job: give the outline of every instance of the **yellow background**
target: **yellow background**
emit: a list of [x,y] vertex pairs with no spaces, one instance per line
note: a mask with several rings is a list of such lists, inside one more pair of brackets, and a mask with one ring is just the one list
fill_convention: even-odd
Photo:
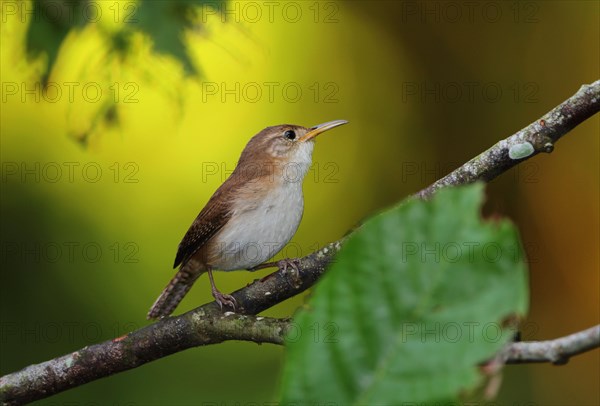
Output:
[[[145,313],[175,271],[170,268],[180,239],[204,203],[232,169],[247,140],[264,127],[287,122],[309,126],[335,119],[347,119],[351,124],[321,136],[314,152],[314,165],[305,182],[305,219],[287,250],[289,256],[303,255],[341,236],[363,218],[419,190],[496,142],[525,126],[574,93],[582,85],[600,78],[598,2],[481,2],[454,2],[458,10],[443,2],[298,2],[291,2],[303,14],[293,23],[279,1],[271,20],[265,2],[256,2],[263,16],[257,19],[247,2],[229,4],[228,22],[221,22],[222,12],[201,14],[202,28],[185,36],[193,62],[202,72],[201,80],[186,77],[174,58],[152,54],[149,38],[136,38],[135,50],[124,63],[108,55],[98,30],[115,28],[111,17],[68,35],[48,79],[62,89],[62,97],[28,95],[45,64],[43,57],[25,59],[24,38],[30,19],[3,14],[1,46],[2,103],[1,107],[2,213],[2,324],[0,372],[4,374],[146,325]],[[523,331],[523,340],[548,339],[590,327],[599,321],[599,120],[597,115],[568,134],[550,155],[538,156],[489,184],[486,213],[511,217],[520,229],[531,265],[531,311]],[[280,346],[227,343],[178,353],[145,366],[92,383],[38,403],[51,405],[74,401],[103,404],[175,404],[268,402],[275,399],[284,350]],[[567,366],[507,366],[499,404],[599,404],[600,354],[596,351],[574,358]],[[87,101],[80,89],[90,83],[118,89],[118,126],[92,125],[103,103]],[[267,274],[268,270],[255,273],[217,273],[217,285],[226,293]],[[207,278],[201,278],[177,310],[179,314],[211,299]],[[294,298],[264,313],[276,316],[291,315],[304,299]],[[84,259],[84,244],[102,247],[98,262]],[[281,91],[285,86],[302,89],[302,96],[295,102]],[[11,172],[15,164],[33,168],[39,176]],[[57,244],[63,251],[55,262],[46,258]],[[67,81],[77,83],[72,100],[67,94]],[[22,252],[30,248],[42,253],[40,260]],[[67,254],[67,244],[75,244],[73,261]],[[73,181],[68,177],[67,165],[74,165]],[[64,170],[54,183],[56,166]],[[259,87],[262,97],[247,93]],[[87,132],[87,144],[77,141]],[[94,168],[102,170],[96,183]]]

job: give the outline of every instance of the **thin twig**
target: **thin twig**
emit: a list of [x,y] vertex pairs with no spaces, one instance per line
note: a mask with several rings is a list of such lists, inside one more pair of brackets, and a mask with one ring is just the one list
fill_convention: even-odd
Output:
[[488,182],[514,166],[542,152],[549,153],[553,151],[555,143],[563,136],[578,125],[600,111],[600,80],[588,85],[583,85],[576,94],[540,118],[511,136],[500,141],[490,148],[416,194],[419,198],[428,198],[441,187],[468,184],[480,180]]
[[[244,316],[256,314],[306,290],[318,280],[341,247],[342,239],[298,260],[299,275],[292,277],[280,269],[267,277],[233,293],[238,305],[235,315],[224,315],[214,301],[177,317],[170,317],[116,339],[82,349],[71,354],[31,366],[0,378],[0,401],[4,404],[18,404],[47,397],[57,393],[112,374],[137,367],[151,361],[191,347],[218,343],[228,340],[242,340],[280,344],[288,324],[286,320]],[[576,94],[535,122],[510,137],[500,142],[440,180],[427,187],[414,196],[428,199],[438,188],[471,183],[479,180],[490,181],[513,166],[526,160],[541,152],[551,152],[555,142],[572,129],[600,110],[600,80],[592,84],[582,86]],[[532,348],[527,347],[527,343],[513,343],[521,352],[511,352],[506,362],[513,362],[517,354],[534,354]],[[591,348],[599,346],[596,340]]]
[[512,364],[525,363],[540,363],[549,362],[559,366],[567,363],[571,357],[596,348],[600,348],[600,324],[593,327],[561,338],[545,341],[519,342],[515,342],[508,345],[503,352],[502,356],[506,363]]

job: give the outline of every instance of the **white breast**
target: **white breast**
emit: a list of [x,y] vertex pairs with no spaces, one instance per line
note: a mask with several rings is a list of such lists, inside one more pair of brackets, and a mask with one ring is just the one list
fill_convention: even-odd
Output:
[[[263,185],[256,184],[261,188],[256,190],[254,196],[261,196],[257,199],[252,199],[250,194],[245,197],[246,201],[241,204],[237,201],[233,203],[234,211],[232,217],[222,229],[215,235],[216,249],[212,251],[208,263],[213,269],[226,271],[250,268],[265,262],[274,256],[288,243],[295,233],[301,220],[303,212],[303,199],[302,184],[312,162],[313,142],[309,141],[298,145],[293,151],[293,155],[286,160],[286,164],[278,168],[271,181],[277,184]],[[251,205],[247,204],[248,199],[253,201]]]
[[284,182],[280,187],[276,187],[254,207],[249,210],[237,210],[223,228],[215,237],[218,247],[209,262],[214,269],[225,271],[250,268],[267,261],[280,251],[294,235],[302,218],[303,206],[302,179],[291,182]]

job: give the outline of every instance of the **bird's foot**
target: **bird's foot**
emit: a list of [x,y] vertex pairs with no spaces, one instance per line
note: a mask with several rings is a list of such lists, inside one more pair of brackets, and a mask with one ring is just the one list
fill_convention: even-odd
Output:
[[236,308],[237,303],[234,297],[228,294],[224,294],[215,288],[212,289],[212,294],[215,299],[215,300],[219,305],[222,311],[223,309],[223,305],[224,305],[231,307],[235,312]]
[[283,259],[276,262],[278,268],[284,273],[288,272],[288,268],[290,268],[297,273],[299,273],[299,258],[285,258],[287,259]]
[[299,264],[300,261],[299,258],[288,258],[280,260],[276,263],[280,271],[284,274],[289,274],[290,278],[293,283],[292,286],[297,286],[301,284]]
[[[299,264],[300,260],[299,258],[287,258],[274,262],[270,262],[264,263],[248,269],[250,271],[254,271],[267,268],[273,267],[277,267],[280,272],[281,270],[283,274],[289,274],[294,283],[293,286],[301,284]],[[276,274],[275,272],[260,279],[260,282],[263,282]]]

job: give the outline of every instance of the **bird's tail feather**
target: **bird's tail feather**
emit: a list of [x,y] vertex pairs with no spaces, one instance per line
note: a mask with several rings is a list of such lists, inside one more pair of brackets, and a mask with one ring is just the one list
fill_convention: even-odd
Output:
[[195,281],[203,272],[191,272],[185,264],[180,269],[172,279],[151,307],[147,315],[147,319],[155,319],[164,317],[170,315],[190,289]]

